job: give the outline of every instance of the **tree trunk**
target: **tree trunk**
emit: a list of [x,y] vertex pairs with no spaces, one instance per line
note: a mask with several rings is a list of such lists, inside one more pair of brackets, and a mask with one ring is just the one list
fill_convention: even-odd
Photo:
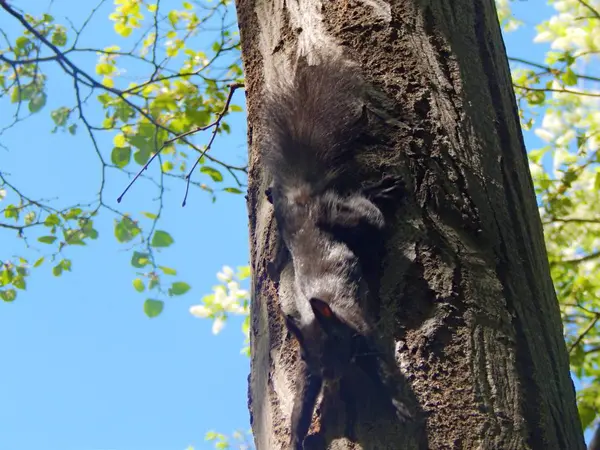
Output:
[[[398,427],[388,422],[365,425],[364,419],[354,424],[356,431],[349,439],[335,415],[318,408],[310,433],[325,432],[328,449],[403,449],[584,449],[557,301],[551,278],[507,61],[493,0],[452,0],[447,2],[363,0],[236,0],[246,77],[250,155],[248,201],[253,282],[251,347],[252,355],[249,396],[252,425],[258,450],[287,448],[296,352],[278,313],[278,289],[266,272],[266,262],[272,260],[277,229],[264,193],[268,180],[257,154],[263,130],[257,120],[264,83],[276,75],[277,67],[289,67],[300,54],[317,63],[320,59],[343,54],[358,64],[364,77],[382,93],[384,107],[398,120],[376,131],[379,151],[363,161],[373,174],[383,171],[403,174],[410,194],[391,222],[378,290],[377,331],[394,344],[396,364],[408,383],[407,395],[417,398],[425,428],[426,444],[419,426]],[[279,293],[290,289],[282,279]]]

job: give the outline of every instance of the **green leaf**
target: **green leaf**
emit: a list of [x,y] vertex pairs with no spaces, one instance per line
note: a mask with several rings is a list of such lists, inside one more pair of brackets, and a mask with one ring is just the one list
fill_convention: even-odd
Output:
[[217,433],[214,431],[207,431],[205,435],[205,440],[209,441],[214,440],[217,438]]
[[152,277],[148,285],[148,289],[151,290],[158,286],[159,284],[158,278],[154,277]]
[[135,251],[132,256],[131,263],[132,266],[136,268],[142,268],[147,265],[150,264],[149,256],[150,255],[146,253],[142,253]]
[[162,270],[165,275],[175,275],[177,274],[176,270],[168,267],[162,266],[158,266],[159,269]]
[[39,267],[44,261],[44,257],[42,257],[38,259],[33,265],[34,268]]
[[111,162],[119,168],[123,168],[129,164],[131,157],[131,147],[114,147],[111,154]]
[[169,290],[169,294],[172,295],[182,295],[189,291],[190,287],[187,283],[183,282],[174,282]]
[[172,10],[168,13],[168,18],[172,26],[175,27],[175,26],[179,20],[179,16],[177,12],[178,11]]
[[573,86],[577,84],[577,75],[572,71],[570,67],[569,67],[564,71],[566,72],[562,75],[562,79],[566,86]]
[[[151,146],[147,138],[138,134],[139,135],[127,136],[127,141],[132,145],[140,150],[144,150],[145,151],[150,152]],[[149,137],[153,137],[153,130],[150,130]],[[142,132],[147,132],[145,128]]]
[[202,166],[200,169],[201,172],[206,174],[210,176],[215,182],[219,182],[223,181],[223,177],[221,173],[217,170],[211,167],[207,166]]
[[115,236],[118,242],[122,243],[129,242],[135,238],[140,232],[140,230],[136,223],[128,216],[124,216],[120,221],[116,222],[115,227]]
[[39,242],[47,244],[51,244],[55,242],[57,238],[56,236],[43,236],[39,238],[38,239]]
[[29,38],[25,36],[20,36],[16,39],[15,44],[15,46],[17,50],[21,50],[23,49],[31,43],[29,42],[31,42]]
[[138,150],[138,151],[134,153],[134,158],[135,162],[142,166],[146,164],[150,158],[150,151],[146,149],[142,150]]
[[595,173],[594,188],[596,190],[600,190],[600,172]]
[[142,292],[145,290],[145,286],[143,282],[140,278],[137,278],[133,280],[133,285],[136,291],[141,292]]
[[114,25],[114,29],[117,33],[123,37],[127,37],[131,34],[133,30],[131,27],[127,27],[124,23],[120,22],[116,22]]
[[14,289],[8,289],[6,290],[0,290],[0,296],[4,302],[11,302],[15,300],[16,298],[16,290]]
[[15,220],[18,220],[19,216],[19,211],[13,204],[7,206],[4,212],[5,219],[6,218],[15,218]]
[[160,230],[155,230],[151,243],[151,247],[167,247],[171,245],[174,241],[170,234],[164,231]]
[[230,187],[222,189],[226,192],[237,194],[241,194],[244,193],[240,190],[236,188],[232,187]]
[[238,270],[237,278],[240,280],[246,279],[246,278],[250,277],[251,273],[251,271],[250,266],[241,266],[237,268]]
[[153,318],[159,316],[162,311],[164,307],[164,302],[159,300],[147,299],[144,304],[144,312],[149,318]]
[[546,97],[545,92],[541,91],[530,91],[527,96],[528,100],[531,105],[539,105],[544,103],[546,99]]
[[58,276],[57,277],[61,275],[63,271],[63,268],[61,264],[59,262],[59,264],[53,267],[52,272],[54,276]]
[[12,270],[9,269],[5,267],[1,274],[0,279],[1,285],[5,286],[6,285],[11,284],[14,275]]
[[39,92],[31,98],[28,105],[30,112],[35,113],[42,109],[45,106],[47,97],[45,93],[43,92]]
[[72,219],[77,217],[83,213],[81,212],[83,212],[81,208],[72,208],[63,216],[67,219]]
[[588,405],[583,405],[579,405],[579,414],[582,426],[584,430],[592,423],[596,416],[596,412]]
[[68,128],[68,130],[71,135],[75,135],[76,133],[77,128],[77,124],[71,124]]
[[62,26],[56,26],[53,34],[51,40],[52,44],[58,47],[62,47],[62,46],[66,45],[67,39],[66,31],[64,27]]
[[63,270],[67,271],[71,271],[72,264],[71,260],[67,259],[63,259],[59,263]]
[[18,289],[25,290],[26,288],[26,284],[25,280],[22,276],[18,276],[14,278],[12,283],[14,287],[15,287]]
[[65,126],[70,114],[70,112],[69,108],[65,107],[61,107],[51,112],[51,117],[54,122],[57,126]]
[[88,237],[92,239],[97,239],[99,234],[97,230],[93,228],[93,221],[90,219],[80,219],[81,232],[82,231],[84,235],[84,236]]
[[143,215],[150,219],[155,220],[157,217],[157,215],[149,212],[142,212]]
[[60,224],[61,222],[60,218],[56,215],[54,214],[50,214],[52,215],[47,216],[44,222],[45,226],[52,227]]
[[85,233],[78,229],[68,229],[63,231],[64,236],[65,238],[65,242],[70,245],[87,245],[83,240],[85,236]]

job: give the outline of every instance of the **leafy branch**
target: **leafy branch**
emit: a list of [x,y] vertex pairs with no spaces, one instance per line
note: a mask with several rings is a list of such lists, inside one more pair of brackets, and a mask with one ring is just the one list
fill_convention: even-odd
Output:
[[[7,220],[0,223],[0,229],[16,231],[30,250],[28,235],[38,228],[51,226],[51,235],[39,237],[38,243],[57,246],[53,259],[73,240],[70,229],[80,233],[75,241],[82,246],[89,237],[83,231],[98,237],[98,231],[93,228],[91,218],[106,210],[115,216],[114,233],[118,243],[133,244],[131,264],[138,272],[133,286],[137,292],[155,289],[159,295],[181,295],[191,288],[186,282],[176,281],[162,288],[162,276],[175,276],[176,270],[160,265],[155,251],[170,246],[174,241],[167,231],[158,229],[164,203],[165,179],[186,181],[186,199],[191,185],[214,195],[214,188],[191,178],[199,164],[200,172],[218,184],[225,180],[217,168],[206,165],[207,160],[223,168],[237,187],[225,187],[222,191],[240,194],[247,172],[246,166],[228,163],[208,153],[219,133],[230,131],[225,116],[242,108],[232,104],[234,92],[242,86],[239,62],[239,39],[227,22],[227,0],[221,0],[204,8],[204,17],[197,17],[190,3],[183,2],[185,10],[162,13],[165,1],[146,6],[152,14],[149,25],[128,52],[114,46],[96,49],[77,45],[93,16],[108,2],[100,0],[79,28],[69,21],[75,39],[67,48],[68,36],[65,27],[56,24],[48,13],[37,19],[0,0],[0,7],[23,27],[24,33],[13,42],[4,30],[0,30],[0,37],[6,41],[6,50],[0,49],[0,97],[10,96],[10,101],[16,104],[14,119],[4,130],[8,130],[27,117],[21,117],[22,104],[28,102],[30,115],[39,112],[46,104],[46,76],[41,70],[44,65],[55,64],[73,81],[74,106],[55,109],[50,115],[56,126],[53,131],[62,130],[76,135],[78,123],[82,125],[102,168],[97,199],[64,209],[54,208],[46,200],[34,203],[4,176],[0,185],[9,204],[2,212]],[[143,177],[158,189],[155,212],[141,212],[150,221],[146,224],[119,210],[104,199],[108,169],[123,173],[134,181]],[[125,38],[142,24],[141,1],[118,4],[112,16],[115,31]],[[116,62],[124,58],[151,68],[145,81],[122,86],[118,84],[120,72]],[[207,29],[219,22],[210,57],[187,42],[203,28]],[[87,114],[94,92],[106,114],[102,124],[95,124]],[[91,53],[98,54],[96,76],[79,63],[76,56]],[[114,147],[109,158],[96,135],[100,131],[113,133]],[[144,306],[146,314],[153,317],[161,312],[163,303],[159,298],[148,298]],[[208,145],[199,148],[190,139],[195,132],[211,129]],[[159,177],[142,174],[155,159],[160,163]],[[186,167],[188,157],[185,146],[199,154],[190,171]],[[174,57],[182,53],[186,55],[180,68],[173,70]],[[143,168],[139,172],[126,169],[132,159]],[[61,241],[54,234],[62,228],[70,234]],[[9,283],[8,277],[0,278],[0,294]],[[23,267],[36,267],[19,255]],[[79,221],[79,228],[69,225],[71,220]],[[217,68],[217,62],[226,60],[224,68]],[[71,269],[70,260],[63,269]],[[9,293],[10,301],[17,296]],[[176,172],[176,163],[181,173]]]

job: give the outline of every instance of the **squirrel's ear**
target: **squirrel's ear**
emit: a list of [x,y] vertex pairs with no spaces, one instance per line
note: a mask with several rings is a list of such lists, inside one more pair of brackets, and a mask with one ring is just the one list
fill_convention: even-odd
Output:
[[317,298],[311,298],[309,301],[313,312],[316,318],[325,331],[330,330],[333,325],[337,322],[337,318],[328,303]]

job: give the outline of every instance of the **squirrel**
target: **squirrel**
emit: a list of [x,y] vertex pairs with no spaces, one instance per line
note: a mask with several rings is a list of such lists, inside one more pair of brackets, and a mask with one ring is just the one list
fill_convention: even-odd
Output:
[[[281,305],[286,327],[299,344],[300,360],[291,420],[290,449],[303,450],[317,400],[325,381],[342,379],[349,370],[360,370],[362,364],[377,354],[373,337],[373,326],[365,311],[368,289],[364,274],[365,255],[371,251],[373,240],[380,240],[385,224],[384,205],[403,196],[404,184],[399,176],[385,176],[378,182],[362,186],[356,178],[354,151],[365,125],[364,83],[355,70],[336,59],[310,67],[305,60],[299,60],[293,79],[282,77],[269,87],[264,98],[262,118],[266,136],[261,146],[261,160],[274,180],[265,193],[274,210],[274,216],[280,236],[280,245],[275,260],[268,268],[274,278],[290,259],[294,275],[293,305]],[[384,383],[375,370],[363,369],[379,385]],[[390,399],[400,416],[408,415],[398,400]]]

